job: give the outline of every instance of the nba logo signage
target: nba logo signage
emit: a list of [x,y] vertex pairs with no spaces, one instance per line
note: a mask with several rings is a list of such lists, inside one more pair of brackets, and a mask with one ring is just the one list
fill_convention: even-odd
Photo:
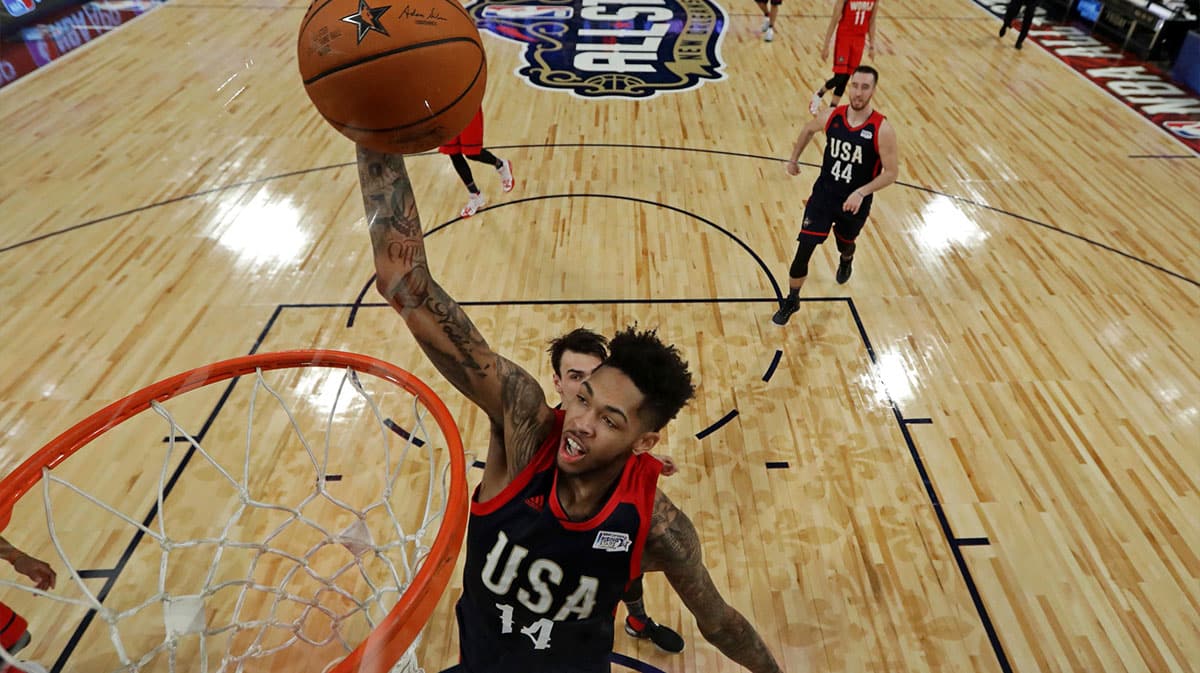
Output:
[[2,0],[5,9],[8,14],[14,17],[18,17],[33,12],[37,4],[42,0]]
[[480,29],[524,45],[523,62],[516,73],[536,88],[565,91],[584,98],[650,98],[659,94],[696,88],[709,80],[724,79],[719,47],[727,14],[715,0],[544,0],[540,2],[517,0],[480,0],[468,8]]
[[1163,126],[1180,137],[1192,140],[1200,140],[1200,121],[1177,120],[1163,122]]

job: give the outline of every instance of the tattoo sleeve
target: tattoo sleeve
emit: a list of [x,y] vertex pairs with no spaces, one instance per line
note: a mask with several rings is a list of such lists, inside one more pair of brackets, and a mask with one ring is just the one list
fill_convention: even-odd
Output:
[[509,474],[514,477],[528,464],[553,426],[553,414],[549,412],[544,391],[534,378],[527,372],[504,358],[499,358],[499,369],[502,386],[502,399],[505,412],[505,445],[507,449]]
[[754,673],[781,673],[781,669],[759,634],[743,615],[727,603],[716,588],[703,561],[699,537],[690,519],[659,490],[656,496],[649,534],[646,542],[643,570],[664,572],[672,586],[693,614],[704,637],[727,657]]
[[377,152],[360,146],[357,155],[361,191],[374,253],[378,290],[404,319],[423,351],[446,379],[487,413],[493,423],[504,427],[504,442],[509,471],[523,467],[546,435],[553,418],[540,385],[527,372],[494,353],[463,310],[433,278],[428,266],[422,229],[412,185],[402,156]]

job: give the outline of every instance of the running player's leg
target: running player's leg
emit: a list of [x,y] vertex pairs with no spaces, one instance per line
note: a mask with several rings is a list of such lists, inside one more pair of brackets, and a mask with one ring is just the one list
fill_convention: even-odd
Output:
[[861,63],[865,47],[865,35],[848,35],[838,34],[835,41],[834,68],[834,74],[840,76],[836,85],[833,89],[833,95],[830,106],[835,107],[839,104],[851,76]]
[[466,187],[469,193],[468,201],[460,212],[460,217],[469,217],[475,214],[486,202],[474,180],[472,172],[463,154],[456,153],[449,155],[455,170]]
[[1036,0],[1025,0],[1025,6],[1022,23],[1018,37],[1015,44],[1015,48],[1021,49],[1024,41],[1029,31],[1033,21],[1037,5]]
[[797,238],[797,249],[789,269],[788,294],[773,318],[774,323],[784,325],[799,308],[799,293],[805,283],[808,273],[808,264],[816,248],[828,238],[833,224],[834,210],[818,190],[815,189],[806,206],[801,230]]
[[502,184],[502,190],[505,192],[511,192],[515,184],[511,166],[511,161],[499,158],[487,149],[481,149],[478,153],[465,155],[467,159],[489,165],[496,169],[500,176]]
[[999,31],[999,36],[1004,37],[1020,9],[1022,0],[1009,0],[1006,6],[1001,28]]
[[771,20],[768,0],[754,0],[763,15],[763,20],[760,29],[760,33],[766,33],[767,28],[771,26]]
[[775,23],[779,9],[783,0],[769,0],[770,7],[766,16],[765,27],[763,31],[763,36],[765,41],[773,41],[774,37],[774,29]]
[[662,650],[672,653],[678,653],[684,649],[684,640],[677,632],[656,622],[648,616],[644,607],[642,578],[640,576],[631,582],[622,599],[629,613],[625,623],[625,630],[627,634],[636,638],[649,640]]
[[854,255],[856,251],[856,241],[866,221],[866,215],[852,215],[848,213],[843,213],[836,216],[833,231],[837,247],[840,254],[835,279],[838,284],[843,284],[848,281],[852,273],[852,266]]
[[850,76],[848,73],[835,73],[830,79],[825,82],[819,90],[815,92],[810,107],[810,112],[815,115],[819,110],[823,97],[827,92],[831,91],[835,92],[835,96],[832,101],[832,106],[836,106],[848,83]]

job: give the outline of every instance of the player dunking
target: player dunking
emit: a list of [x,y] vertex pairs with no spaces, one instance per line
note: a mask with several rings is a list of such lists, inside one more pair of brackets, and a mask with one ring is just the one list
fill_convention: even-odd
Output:
[[[556,392],[560,394],[561,406],[565,406],[568,399],[575,399],[583,382],[607,357],[607,339],[601,335],[585,328],[578,328],[551,341],[549,351],[554,374],[553,381]],[[671,628],[659,624],[649,617],[645,609],[642,576],[632,580],[621,600],[626,606],[628,613],[625,623],[625,632],[636,638],[649,640],[661,650],[671,653],[681,652],[685,645],[683,638]],[[663,463],[662,476],[670,476],[677,471],[670,457],[657,457]]]
[[753,626],[721,597],[705,567],[699,537],[690,520],[655,485],[662,464],[645,454],[657,444],[661,430],[694,394],[691,375],[676,349],[661,342],[654,332],[628,328],[611,339],[609,355],[559,412],[549,407],[540,384],[526,371],[493,351],[462,309],[431,276],[416,202],[403,158],[358,147],[359,174],[377,274],[376,287],[405,322],[420,347],[443,376],[488,415],[491,422],[488,452],[482,479],[473,496],[466,542],[462,595],[456,605],[461,662],[454,670],[470,673],[608,673],[614,634],[614,611],[628,583],[643,571],[663,571],[707,637],[721,652],[754,673],[780,673],[780,667]]
[[832,229],[841,256],[835,277],[839,285],[849,281],[858,236],[870,211],[874,193],[895,182],[898,172],[898,153],[896,135],[891,123],[870,105],[878,80],[878,72],[869,66],[859,66],[849,80],[849,105],[828,109],[808,122],[798,138],[786,167],[788,175],[799,175],[799,156],[815,134],[822,129],[828,137],[821,168],[805,210],[796,253],[789,270],[789,294],[773,317],[775,324],[784,325],[799,308],[799,292],[807,277],[809,261],[817,246],[824,242]]
[[502,190],[507,193],[513,190],[515,184],[510,161],[499,158],[483,147],[484,123],[482,108],[480,108],[462,133],[445,145],[438,148],[440,152],[449,156],[456,171],[469,193],[468,202],[460,212],[460,216],[465,218],[473,215],[487,203],[475,182],[467,159],[490,165],[496,169],[501,178]]
[[810,103],[810,112],[815,115],[819,111],[825,92],[832,91],[831,107],[838,106],[850,76],[861,64],[865,43],[869,51],[869,56],[874,59],[876,44],[876,20],[878,0],[835,0],[834,10],[821,47],[821,59],[829,58],[829,46],[835,30],[833,76],[815,92]]

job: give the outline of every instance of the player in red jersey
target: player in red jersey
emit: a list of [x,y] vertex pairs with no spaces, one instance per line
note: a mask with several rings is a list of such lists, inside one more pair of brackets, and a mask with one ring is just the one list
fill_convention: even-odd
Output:
[[833,76],[823,84],[813,96],[810,105],[810,112],[815,115],[821,107],[823,97],[827,91],[832,91],[831,108],[838,105],[851,75],[861,64],[865,45],[869,55],[873,60],[877,43],[876,22],[878,0],[835,0],[836,4],[822,44],[821,53],[822,60],[829,58],[829,47],[835,31]]
[[[56,580],[56,573],[47,563],[25,553],[8,542],[4,537],[0,536],[0,558],[12,564],[15,570],[31,579],[39,590],[48,590],[54,587]],[[0,601],[0,644],[10,655],[14,655],[30,642],[31,637],[27,622],[8,606]],[[22,666],[31,671],[45,669],[31,662],[23,662]],[[17,670],[5,665],[4,661],[0,659],[0,673]]]
[[502,189],[506,193],[512,191],[515,184],[510,160],[500,159],[483,147],[484,120],[481,107],[463,132],[445,145],[438,148],[440,152],[449,156],[456,171],[469,192],[468,202],[460,212],[460,216],[465,218],[473,215],[487,202],[474,181],[474,177],[466,159],[490,165],[495,168],[501,177]]

